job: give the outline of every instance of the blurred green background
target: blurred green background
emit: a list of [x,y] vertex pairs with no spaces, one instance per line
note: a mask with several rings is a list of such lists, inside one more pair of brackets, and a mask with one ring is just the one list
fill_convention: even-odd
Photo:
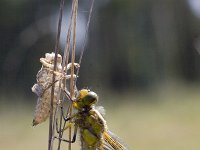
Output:
[[[78,88],[88,87],[98,93],[100,98],[99,105],[103,105],[106,110],[106,119],[110,130],[119,135],[130,148],[140,150],[170,150],[185,149],[199,150],[200,130],[200,93],[200,58],[199,54],[200,50],[200,1],[196,0],[170,0],[166,1],[152,0],[96,0],[87,41],[87,47],[83,57],[78,82]],[[56,21],[58,17],[59,2],[54,0],[17,0],[0,0],[0,49],[1,53],[0,58],[0,119],[0,141],[1,149],[11,150],[40,149],[47,149],[48,127],[48,121],[34,128],[31,125],[37,97],[31,92],[31,88],[35,81],[35,77],[41,66],[38,59],[46,53],[54,50],[55,41]],[[77,30],[77,59],[82,46],[86,21],[91,0],[80,1],[80,5]],[[61,39],[60,49],[63,49],[66,36],[67,27],[64,23]],[[65,8],[65,14],[63,19],[67,22],[69,15],[69,11],[71,2],[67,1]],[[73,149],[79,149],[77,145]]]

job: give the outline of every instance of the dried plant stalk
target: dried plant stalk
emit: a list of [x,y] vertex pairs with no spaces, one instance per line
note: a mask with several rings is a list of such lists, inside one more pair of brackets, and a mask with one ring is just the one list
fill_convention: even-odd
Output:
[[[59,135],[58,150],[60,150],[61,140],[63,136],[64,132],[65,125],[68,121],[71,122],[71,120],[66,121],[65,119],[63,124],[63,103],[65,98],[70,99],[75,98],[75,93],[77,92],[76,85],[77,77],[79,72],[79,64],[75,63],[76,39],[76,23],[78,7],[78,0],[72,0],[72,11],[70,19],[70,23],[67,35],[66,47],[64,51],[63,60],[62,62],[62,56],[58,52],[61,28],[62,16],[64,4],[64,0],[60,0],[60,9],[58,25],[58,30],[56,38],[55,53],[46,53],[44,58],[40,58],[40,62],[42,63],[42,67],[38,72],[36,77],[37,83],[33,85],[32,90],[38,97],[38,98],[33,121],[33,126],[34,126],[43,122],[49,117],[49,131],[48,150],[52,150],[54,141],[57,133]],[[69,109],[65,115],[70,118],[73,113],[73,108],[69,100]],[[86,30],[86,34],[87,34],[94,0],[92,0],[92,4],[90,10]],[[87,35],[85,34],[84,45],[80,57],[79,62],[81,63],[82,58],[85,47]],[[71,127],[68,127],[68,137],[71,141]],[[68,150],[71,150],[71,142],[69,142]],[[70,49],[71,36],[72,38],[72,48]],[[70,70],[70,75],[66,75],[68,70]],[[68,64],[69,59],[71,59],[71,63]],[[67,79],[70,79],[70,82],[66,82]],[[57,125],[58,117],[60,121]],[[71,49],[71,56],[69,55]],[[62,93],[65,89],[64,94]],[[75,68],[78,68],[76,71]]]

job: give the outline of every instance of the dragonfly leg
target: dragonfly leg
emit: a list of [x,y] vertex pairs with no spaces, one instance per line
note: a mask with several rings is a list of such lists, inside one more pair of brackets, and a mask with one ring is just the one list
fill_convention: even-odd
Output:
[[74,143],[76,141],[77,131],[78,127],[76,125],[74,129],[74,134],[72,140],[70,141],[71,140],[66,140],[66,139],[55,136],[54,138],[59,139],[65,142],[72,143]]
[[58,127],[58,119],[56,117],[56,132],[59,133],[60,133],[60,131]]
[[72,119],[71,117],[65,117],[63,107],[61,105],[61,110],[62,116],[65,121],[68,121]]

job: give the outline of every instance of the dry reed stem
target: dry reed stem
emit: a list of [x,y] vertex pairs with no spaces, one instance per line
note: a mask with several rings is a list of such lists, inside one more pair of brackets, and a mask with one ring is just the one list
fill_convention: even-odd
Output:
[[[70,23],[67,34],[66,46],[65,48],[63,57],[61,74],[63,75],[67,75],[67,73],[68,69],[65,69],[69,63],[69,57],[71,60],[71,68],[70,72],[71,76],[69,84],[69,90],[67,90],[66,80],[65,78],[57,79],[57,75],[54,73],[57,69],[56,68],[58,61],[59,45],[61,29],[62,20],[64,5],[64,0],[60,0],[59,17],[57,28],[55,47],[54,51],[55,55],[54,61],[52,66],[53,66],[52,80],[51,91],[49,88],[50,94],[51,92],[50,105],[49,127],[48,149],[48,150],[52,150],[53,148],[55,130],[55,126],[56,122],[59,116],[59,138],[62,138],[66,122],[65,120],[63,124],[62,112],[61,108],[65,99],[65,97],[63,93],[63,89],[70,93],[70,98],[75,98],[76,83],[77,79],[75,77],[74,79],[75,69],[75,62],[76,40],[76,26],[77,22],[78,4],[78,0],[73,0],[72,3],[70,22]],[[92,0],[92,4],[91,4],[89,13],[88,18],[84,40],[84,44],[81,53],[79,60],[79,63],[81,63],[86,44],[86,40],[88,32],[91,15],[94,2],[94,0]],[[72,115],[72,109],[73,109],[71,104],[69,104],[69,106],[68,110],[66,114],[67,117]],[[72,36],[72,43],[71,56],[69,56],[70,52],[70,48],[71,34]],[[61,139],[59,139],[58,145],[57,149],[60,150],[61,143]],[[71,127],[69,127],[69,140],[71,140]],[[79,71],[79,67],[76,71],[76,75],[78,76]],[[68,150],[71,150],[71,143],[69,143]],[[55,107],[55,104],[54,100],[55,98],[55,93],[56,95],[56,100],[57,102]],[[55,84],[53,83],[56,83],[56,88],[57,88],[60,89],[55,91]],[[70,100],[69,103],[71,102]]]

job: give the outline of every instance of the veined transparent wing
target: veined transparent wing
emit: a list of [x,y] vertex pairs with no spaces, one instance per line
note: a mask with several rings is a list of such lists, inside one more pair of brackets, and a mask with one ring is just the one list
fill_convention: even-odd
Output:
[[118,136],[111,132],[111,131],[108,130],[104,132],[103,135],[103,150],[130,150],[121,140]]

